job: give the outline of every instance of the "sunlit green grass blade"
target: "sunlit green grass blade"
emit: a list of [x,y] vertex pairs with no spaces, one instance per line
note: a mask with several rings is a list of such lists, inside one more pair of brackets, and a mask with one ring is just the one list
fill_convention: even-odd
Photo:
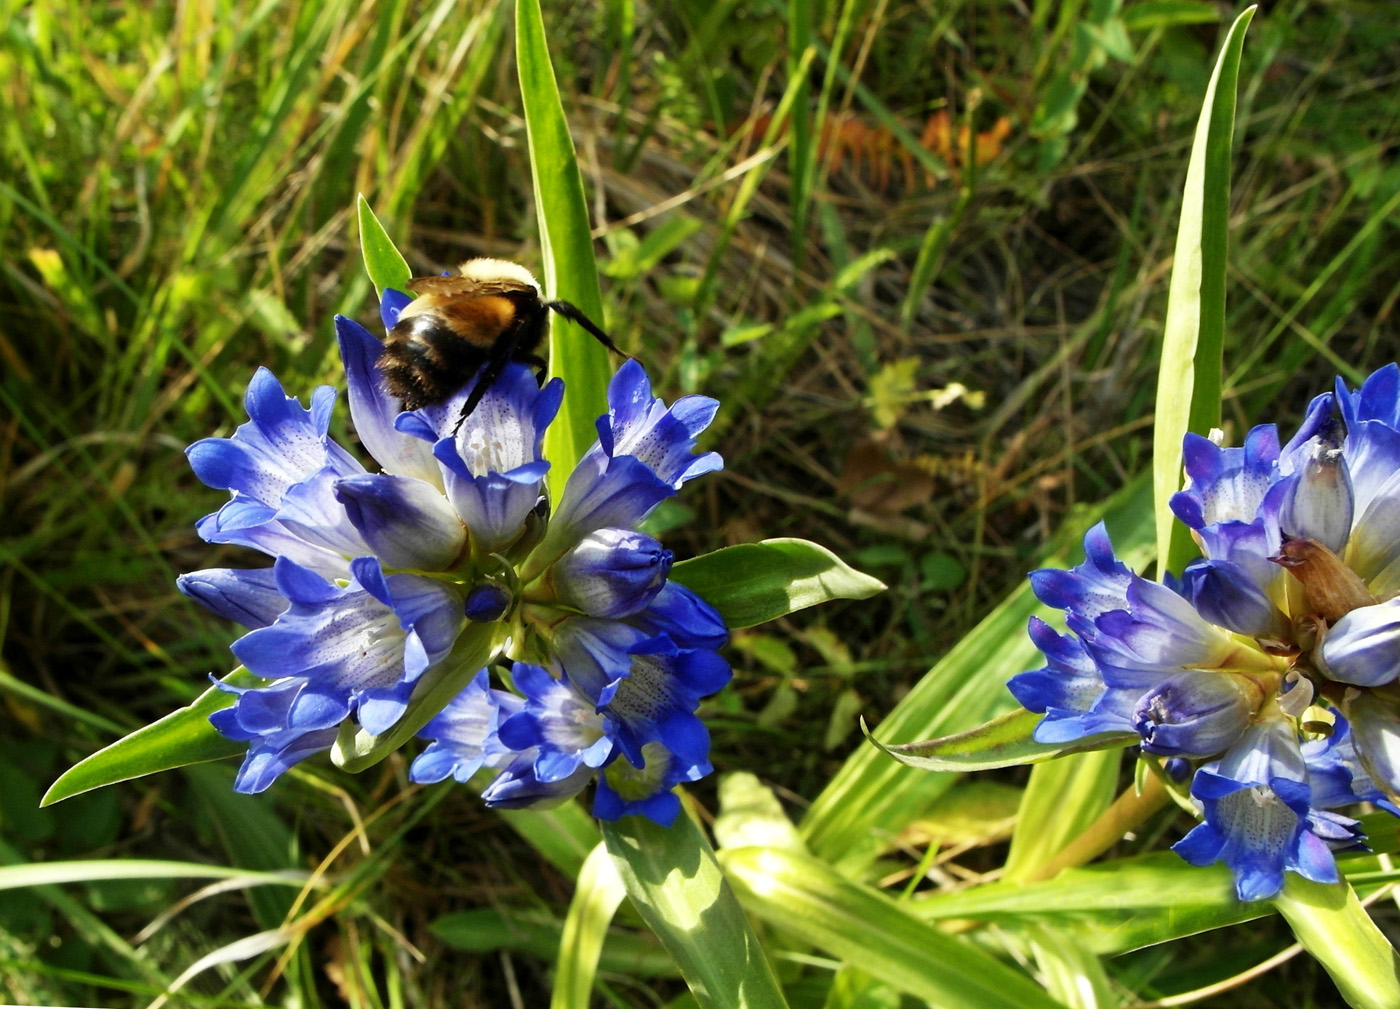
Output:
[[1293,930],[1300,944],[1323,965],[1348,1003],[1355,1009],[1383,1009],[1400,1005],[1400,957],[1360,903],[1348,882],[1330,885],[1314,883],[1289,872],[1283,892],[1273,902]]
[[1045,716],[1018,708],[971,729],[938,739],[888,746],[871,736],[874,745],[906,765],[928,771],[946,771],[965,772],[1045,762],[1072,753],[1102,749],[1118,749],[1139,738],[1136,734],[1102,734],[1067,743],[1048,744],[1036,742],[1033,737],[1034,729]]
[[600,955],[611,921],[626,893],[610,855],[601,842],[587,858],[577,878],[575,890],[563,928],[555,964],[554,988],[550,1003],[551,1009],[588,1009]]
[[855,570],[826,548],[801,539],[773,539],[754,544],[743,544],[724,548],[674,565],[670,578],[694,591],[718,610],[730,628],[750,627],[823,602],[839,599],[864,599],[886,589],[882,582]]
[[[970,632],[881,721],[873,734],[887,744],[943,736],[968,729],[1017,707],[1004,683],[1014,674],[1034,668],[1043,661],[1026,634],[1027,620],[1042,609],[1025,583]],[[876,858],[885,845],[954,783],[956,773],[930,772],[907,767],[870,745],[855,750],[813,803],[799,827],[815,855],[832,861],[846,872],[857,874]],[[1132,567],[1141,567],[1151,556],[1152,531],[1151,486],[1144,478],[1127,487],[1106,510],[1106,522],[1119,556]],[[1047,566],[1067,566],[1078,554],[1077,548],[1046,559]]]
[[1014,832],[1004,868],[1007,880],[1022,881],[1030,878],[1094,821],[1111,804],[1121,762],[1121,749],[1077,754],[1036,766],[1024,791]]
[[301,888],[308,878],[305,872],[257,872],[236,868],[166,860],[140,859],[93,859],[88,860],[0,866],[0,890],[23,887],[96,881],[150,879],[200,879],[237,880],[247,885],[273,885]]
[[[208,721],[209,715],[232,704],[236,695],[211,686],[191,704],[133,732],[84,759],[64,773],[49,789],[40,804],[45,806],[98,787],[173,768],[235,756],[246,751],[248,743],[230,740],[220,735]],[[224,678],[224,682],[236,686],[254,686],[265,682],[240,668]]]
[[643,919],[668,949],[702,1009],[786,1009],[786,1002],[759,943],[704,836],[684,814],[669,828],[663,828],[641,817],[632,816],[602,827],[604,840],[630,897]]
[[1049,928],[1033,928],[1025,930],[1031,951],[1044,978],[1047,991],[1072,1009],[1108,1009],[1118,1004],[1102,962],[1071,938]]
[[1168,500],[1181,487],[1182,439],[1188,431],[1203,435],[1219,424],[1225,328],[1225,290],[1231,160],[1237,82],[1245,32],[1256,8],[1250,7],[1240,14],[1228,32],[1207,91],[1188,164],[1166,313],[1154,425],[1153,462],[1156,533],[1160,572],[1179,572],[1197,551],[1186,528],[1174,519]]
[[[547,298],[567,300],[600,325],[605,323],[582,178],[552,66],[538,0],[516,0],[516,58],[529,143],[529,151],[544,270],[543,282]],[[566,391],[562,408],[545,436],[545,456],[551,463],[548,479],[552,499],[557,503],[572,467],[596,438],[595,419],[606,411],[605,391],[611,374],[607,350],[573,324],[554,318],[549,341],[550,375],[564,379]]]
[[916,898],[908,903],[911,912],[922,919],[970,919],[1014,926],[1019,923],[1042,924],[1070,936],[1096,954],[1121,952],[1268,914],[1268,906],[1261,903],[1241,905],[1235,897],[1230,872],[1222,865],[1199,868],[1187,865],[1169,851],[1067,870],[1052,880],[1032,883],[998,882],[954,892]]
[[377,218],[365,197],[361,194],[357,198],[357,210],[362,254],[366,270],[375,288],[377,295],[382,299],[384,290],[391,288],[406,293],[408,282],[412,275],[407,262],[397,249]]
[[744,906],[757,916],[796,935],[893,986],[946,1009],[1047,1009],[1060,1005],[1029,978],[967,942],[946,935],[911,915],[902,905],[875,890],[843,878],[827,863],[795,853],[765,848],[737,848],[724,851],[723,864],[739,892]]

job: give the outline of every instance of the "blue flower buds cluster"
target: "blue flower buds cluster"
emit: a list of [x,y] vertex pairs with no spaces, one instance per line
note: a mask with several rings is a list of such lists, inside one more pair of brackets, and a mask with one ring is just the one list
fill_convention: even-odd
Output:
[[[531,808],[565,801],[596,777],[595,814],[607,819],[637,813],[669,825],[680,809],[673,787],[710,773],[708,732],[696,714],[700,699],[726,685],[731,669],[717,651],[728,639],[721,615],[691,591],[668,580],[673,554],[637,528],[651,511],[689,480],[722,467],[717,453],[695,453],[695,440],[715,416],[716,401],[690,395],[668,406],[653,396],[643,367],[628,361],[613,378],[597,441],[572,470],[559,502],[547,500],[542,440],[565,395],[558,378],[539,388],[530,367],[512,363],[454,434],[467,389],[440,404],[406,413],[385,390],[375,365],[384,345],[352,320],[336,318],[355,432],[381,470],[371,473],[328,435],[335,391],[318,387],[307,410],[264,368],[256,373],[245,396],[249,419],[231,438],[208,438],[188,448],[190,464],[204,484],[231,492],[229,502],[197,525],[205,541],[251,547],[277,559],[269,569],[208,569],[180,577],[181,591],[250,630],[232,646],[238,661],[266,683],[249,689],[220,684],[237,699],[210,719],[221,734],[250,745],[234,786],[242,792],[261,792],[294,763],[332,747],[345,732],[381,735],[398,725],[436,673],[450,666],[467,628],[489,626],[498,662],[476,674],[419,732],[430,743],[410,768],[416,782],[466,781],[484,767],[498,771],[482,795],[489,806]],[[408,299],[390,290],[382,307],[387,327]]]
[[1104,733],[1137,733],[1143,750],[1193,768],[1190,795],[1204,819],[1173,849],[1194,865],[1223,861],[1233,871],[1241,900],[1265,899],[1280,891],[1286,869],[1321,883],[1339,879],[1332,852],[1361,846],[1357,821],[1336,811],[1366,800],[1400,816],[1400,512],[1400,368],[1392,364],[1372,374],[1357,392],[1342,384],[1312,401],[1300,430],[1282,447],[1274,425],[1253,428],[1239,449],[1189,434],[1183,447],[1188,486],[1170,501],[1174,514],[1190,528],[1204,555],[1166,585],[1146,581],[1119,562],[1101,525],[1087,534],[1085,563],[1070,571],[1040,570],[1030,576],[1040,601],[1066,612],[1067,635],[1033,618],[1029,631],[1047,666],[1011,679],[1009,689],[1028,710],[1046,713],[1035,734],[1042,742],[1066,742]]

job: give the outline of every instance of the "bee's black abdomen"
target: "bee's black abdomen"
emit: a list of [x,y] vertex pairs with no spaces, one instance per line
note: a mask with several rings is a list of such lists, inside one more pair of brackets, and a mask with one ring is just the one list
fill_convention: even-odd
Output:
[[402,400],[403,407],[410,410],[444,401],[467,383],[487,359],[486,350],[476,346],[428,314],[414,316],[400,322],[391,329],[378,365],[390,393]]

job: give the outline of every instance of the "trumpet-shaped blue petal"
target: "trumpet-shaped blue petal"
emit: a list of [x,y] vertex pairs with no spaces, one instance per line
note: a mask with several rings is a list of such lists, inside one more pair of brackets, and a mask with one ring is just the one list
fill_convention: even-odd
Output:
[[409,774],[410,780],[422,784],[435,783],[450,776],[464,784],[483,767],[503,767],[517,755],[500,742],[499,725],[522,709],[522,701],[512,693],[491,689],[488,671],[483,669],[469,684],[418,732],[419,738],[431,740],[430,744],[412,763]]
[[600,776],[593,809],[594,815],[603,820],[614,821],[625,815],[643,815],[664,827],[669,827],[680,812],[680,800],[673,790],[676,785],[697,780],[713,770],[708,761],[689,763],[657,742],[644,746],[640,766],[626,759],[613,761]]
[[277,588],[272,568],[246,570],[230,569],[206,569],[179,576],[176,583],[179,590],[217,614],[252,629],[268,626],[287,608],[287,601]]
[[[395,421],[402,409],[400,400],[388,393],[376,364],[383,351],[383,343],[354,321],[337,315],[334,322],[346,373],[351,418],[360,441],[387,474],[422,480],[441,489],[442,481],[438,465],[432,456],[430,445],[395,428]],[[387,290],[384,304],[390,303]]]
[[542,389],[537,388],[532,370],[524,365],[510,364],[453,436],[466,394],[465,390],[439,407],[428,407],[406,416],[404,428],[425,436],[430,430],[436,438],[432,451],[444,469],[446,493],[469,530],[473,541],[483,551],[501,550],[516,539],[540,497],[543,479],[550,465],[542,459],[542,439],[562,403],[563,383],[555,378]]
[[597,769],[613,758],[615,741],[606,733],[603,717],[598,714],[597,706],[564,679],[556,679],[541,667],[517,662],[512,669],[513,684],[525,697],[524,708],[501,725],[500,734],[502,743],[514,750],[535,752],[533,772],[538,780],[546,783],[569,779],[582,768]]
[[698,396],[681,397],[670,407],[652,395],[649,378],[639,362],[628,360],[614,376],[608,390],[609,413],[598,420],[599,447],[610,458],[631,456],[646,464],[660,480],[676,489],[694,477],[722,469],[723,463],[717,452],[694,455],[695,439],[712,422],[719,404],[716,400]]
[[441,491],[418,479],[379,474],[338,479],[333,486],[334,496],[343,507],[349,521],[372,554],[389,567],[430,571],[446,570],[459,558],[466,541],[466,528]]

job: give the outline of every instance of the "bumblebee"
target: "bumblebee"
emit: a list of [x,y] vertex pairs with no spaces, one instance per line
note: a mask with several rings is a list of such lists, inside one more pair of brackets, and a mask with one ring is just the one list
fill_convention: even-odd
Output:
[[536,353],[545,332],[550,310],[576,323],[612,352],[626,356],[600,328],[568,301],[543,301],[538,281],[523,267],[513,262],[481,257],[461,264],[458,275],[419,277],[408,282],[409,291],[415,295],[389,331],[378,365],[388,391],[400,399],[405,410],[442,403],[480,372],[457,421],[457,429],[468,418],[511,360],[545,368],[545,362]]

